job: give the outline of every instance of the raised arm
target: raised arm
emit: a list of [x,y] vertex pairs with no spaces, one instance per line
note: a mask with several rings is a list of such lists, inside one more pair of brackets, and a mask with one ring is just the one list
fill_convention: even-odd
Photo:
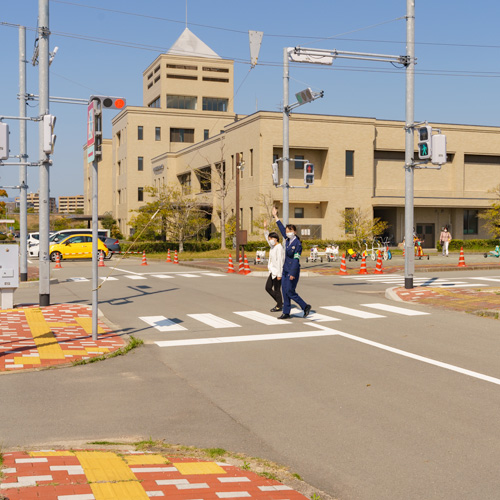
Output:
[[274,217],[277,225],[284,239],[286,239],[286,231],[285,227],[280,220],[278,216],[278,210],[273,206],[272,210],[272,214]]

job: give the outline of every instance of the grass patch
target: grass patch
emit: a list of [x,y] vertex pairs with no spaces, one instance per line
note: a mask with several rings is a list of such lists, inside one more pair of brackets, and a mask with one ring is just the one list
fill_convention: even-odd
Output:
[[275,474],[265,471],[258,473],[259,476],[264,477],[271,480],[278,480],[278,478]]
[[208,456],[212,458],[216,458],[222,456],[226,454],[226,450],[221,448],[210,448],[206,449],[203,449],[203,450]]
[[138,441],[140,442],[133,443],[137,450],[147,450],[153,447],[158,446],[162,446],[160,445],[164,442],[160,441],[154,441],[151,436],[148,440]]
[[131,336],[127,345],[111,353],[86,359],[79,360],[72,362],[72,366],[84,365],[124,355],[133,349],[138,347],[144,344],[144,341]]
[[93,442],[89,442],[86,444],[93,445],[101,445],[105,446],[120,445],[126,445],[126,443],[119,442],[101,441],[91,441]]

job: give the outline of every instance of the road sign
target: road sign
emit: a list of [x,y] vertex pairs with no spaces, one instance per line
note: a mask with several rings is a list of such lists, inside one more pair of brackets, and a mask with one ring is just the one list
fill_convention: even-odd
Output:
[[95,159],[95,105],[93,101],[88,105],[87,122],[87,162],[92,163]]

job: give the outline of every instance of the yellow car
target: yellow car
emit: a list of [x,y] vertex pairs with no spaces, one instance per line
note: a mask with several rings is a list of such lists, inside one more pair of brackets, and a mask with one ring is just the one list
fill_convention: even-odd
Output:
[[[60,260],[64,259],[92,258],[92,235],[86,234],[72,234],[56,244],[50,244],[50,258],[54,263],[57,259],[57,255],[59,255]],[[98,248],[99,258],[102,251],[104,259],[110,251],[98,237]]]

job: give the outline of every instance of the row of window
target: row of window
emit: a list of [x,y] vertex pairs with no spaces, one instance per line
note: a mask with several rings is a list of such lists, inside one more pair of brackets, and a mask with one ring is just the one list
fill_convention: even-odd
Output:
[[[197,110],[197,96],[173,95],[166,95],[166,107],[169,109],[180,109]],[[228,98],[221,98],[203,97],[202,102],[202,107],[203,111],[218,111],[227,112],[228,108]],[[151,108],[161,108],[161,98],[157,97],[147,106]]]
[[[170,128],[170,142],[181,142],[194,143],[194,129]],[[138,126],[137,140],[144,140],[144,126]],[[161,141],[161,127],[155,127],[155,141]],[[205,137],[208,134],[208,130],[205,130]]]
[[[167,74],[166,77],[172,79],[194,80],[198,80],[198,77],[193,75],[173,74]],[[206,76],[202,77],[202,81],[218,82],[223,83],[228,83],[230,79],[226,78],[204,77]]]

